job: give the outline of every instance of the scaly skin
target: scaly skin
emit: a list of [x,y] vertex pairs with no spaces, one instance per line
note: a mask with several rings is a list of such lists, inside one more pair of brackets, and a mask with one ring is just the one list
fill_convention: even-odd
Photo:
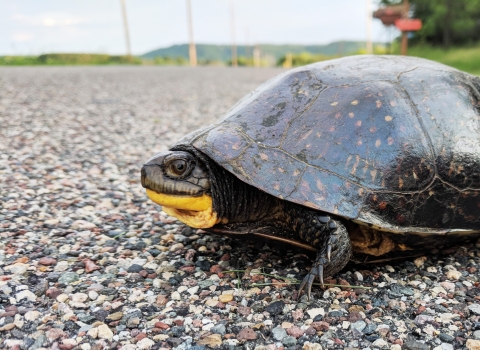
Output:
[[299,292],[306,290],[309,299],[311,295],[311,288],[316,277],[318,278],[323,287],[323,276],[330,276],[340,271],[349,261],[352,253],[352,249],[350,239],[347,231],[345,227],[340,221],[332,219],[328,214],[324,213],[291,203],[286,202],[285,207],[285,213],[286,217],[285,224],[294,231],[299,238],[312,246],[318,249],[317,257],[310,271],[305,277],[299,287]]

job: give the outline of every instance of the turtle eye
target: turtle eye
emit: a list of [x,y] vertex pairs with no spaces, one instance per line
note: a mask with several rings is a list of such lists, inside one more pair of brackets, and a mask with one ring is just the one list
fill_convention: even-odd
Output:
[[179,176],[184,175],[188,168],[188,165],[186,161],[181,159],[173,161],[169,164],[168,169],[172,174]]

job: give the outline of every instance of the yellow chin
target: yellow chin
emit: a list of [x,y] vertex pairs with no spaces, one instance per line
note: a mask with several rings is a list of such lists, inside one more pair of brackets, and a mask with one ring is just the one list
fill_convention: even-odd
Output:
[[162,208],[164,212],[171,216],[175,217],[182,222],[191,227],[196,228],[209,228],[220,222],[217,217],[217,214],[210,208],[206,210],[198,211],[192,211],[172,208],[163,206]]
[[147,189],[146,190],[147,196],[154,202],[162,206],[173,208],[187,210],[192,211],[201,211],[206,210],[212,207],[212,198],[205,194],[199,197],[172,195],[156,193],[157,192]]
[[174,195],[160,194],[146,188],[146,192],[149,198],[154,202],[162,206],[163,211],[169,215],[175,217],[187,225],[194,228],[209,228],[223,221],[217,218],[217,213],[213,211],[212,202],[212,198],[205,194],[199,197],[178,196]]

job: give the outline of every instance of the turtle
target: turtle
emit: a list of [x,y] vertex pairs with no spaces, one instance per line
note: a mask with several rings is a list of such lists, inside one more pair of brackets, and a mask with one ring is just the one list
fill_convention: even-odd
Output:
[[268,81],[242,99],[218,122],[188,134],[166,151],[156,154],[145,163],[141,171],[141,183],[150,199],[162,206],[165,212],[192,227],[219,233],[248,234],[285,241],[317,252],[315,261],[298,288],[310,298],[312,285],[317,278],[323,287],[324,277],[336,275],[357,254],[373,257],[403,256],[422,247],[427,250],[480,236],[480,78],[436,62],[414,57],[360,55],[319,62],[290,70]]

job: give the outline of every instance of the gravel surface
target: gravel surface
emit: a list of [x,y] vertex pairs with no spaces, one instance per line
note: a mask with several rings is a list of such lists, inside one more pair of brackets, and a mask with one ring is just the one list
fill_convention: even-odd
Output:
[[147,200],[138,180],[141,164],[156,152],[165,149],[186,133],[215,120],[228,110],[237,100],[264,81],[282,71],[277,69],[177,68],[139,67],[62,67],[58,68],[0,68],[0,348],[23,349],[126,349],[175,348],[179,349],[238,348],[263,350],[281,348],[316,350],[337,348],[404,349],[480,349],[480,242],[433,252],[428,256],[375,265],[348,265],[344,271],[327,282],[342,286],[316,288],[312,301],[297,295],[295,286],[283,282],[285,278],[302,278],[313,259],[303,251],[283,246],[205,234],[186,227],[163,213],[160,207]]

